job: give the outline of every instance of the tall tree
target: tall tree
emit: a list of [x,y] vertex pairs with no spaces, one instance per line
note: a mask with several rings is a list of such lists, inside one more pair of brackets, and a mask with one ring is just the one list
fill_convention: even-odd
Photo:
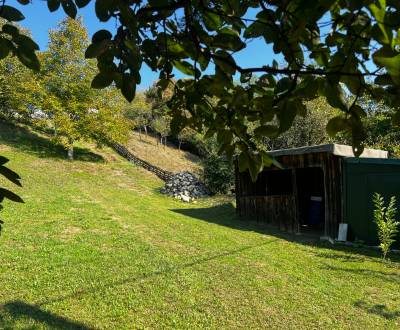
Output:
[[93,73],[95,66],[93,61],[84,59],[84,52],[89,43],[87,31],[81,18],[75,20],[68,18],[58,24],[55,30],[50,31],[48,49],[43,55],[42,73],[43,91],[43,101],[42,105],[43,109],[53,121],[55,131],[57,132],[56,137],[66,148],[69,159],[73,159],[74,144],[80,139],[89,138],[89,132],[86,126],[92,117],[90,109],[94,107],[94,92],[90,87],[90,83],[93,77]]
[[130,104],[126,101],[115,87],[108,87],[108,88],[95,92],[94,103],[94,107],[89,110],[89,116],[85,117],[87,121],[84,125],[91,139],[95,141],[99,145],[108,144],[111,142],[117,142],[121,143],[126,141],[131,130],[134,124],[131,120],[126,118],[125,113]]

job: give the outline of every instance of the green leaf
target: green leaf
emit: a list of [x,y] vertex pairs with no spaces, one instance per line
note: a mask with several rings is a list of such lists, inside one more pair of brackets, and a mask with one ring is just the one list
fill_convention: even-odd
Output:
[[343,111],[347,111],[348,109],[344,98],[344,94],[342,89],[339,84],[332,84],[330,83],[326,80],[321,92],[326,98],[329,104],[333,107],[339,109]]
[[308,76],[303,79],[297,87],[296,90],[296,95],[303,98],[304,99],[314,99],[317,95],[318,97],[318,92],[319,88],[320,80],[315,78],[316,77]]
[[326,127],[327,132],[329,136],[333,137],[339,132],[344,131],[349,129],[349,125],[348,120],[340,116],[336,116],[336,117],[330,119]]
[[377,76],[374,81],[375,84],[383,86],[392,85],[394,83],[389,74],[384,74]]
[[243,43],[239,36],[231,30],[223,30],[223,31],[219,33],[213,38],[212,45],[214,47],[225,49],[233,51],[238,51],[242,49],[246,46],[244,42]]
[[351,113],[357,117],[358,119],[367,117],[367,115],[363,108],[357,104],[354,104],[350,109]]
[[91,86],[93,88],[97,89],[101,89],[107,87],[112,84],[113,80],[113,76],[112,73],[101,72],[97,74],[92,81]]
[[54,11],[58,10],[58,7],[59,9],[61,2],[60,4],[60,0],[47,0],[47,5],[50,12],[54,12]]
[[276,159],[271,156],[266,152],[265,151],[261,151],[260,154],[262,158],[262,162],[264,167],[269,167],[272,165],[279,169],[283,169],[283,167]]
[[243,37],[247,39],[251,38],[255,38],[260,37],[264,35],[266,29],[266,25],[264,23],[256,21],[257,22],[255,22],[248,26],[243,35]]
[[178,70],[187,75],[195,76],[195,70],[193,66],[189,63],[185,61],[173,61],[172,63]]
[[210,57],[209,54],[199,54],[198,58],[198,62],[200,65],[201,70],[206,70],[208,66],[210,61]]
[[350,120],[350,127],[352,136],[352,140],[353,152],[355,155],[357,157],[361,155],[364,149],[364,141],[366,138],[366,133],[361,120],[358,118],[354,116],[352,116]]
[[263,125],[258,127],[257,127],[254,132],[256,136],[262,137],[266,136],[267,137],[275,137],[277,136],[279,132],[279,128],[277,126],[271,125]]
[[102,40],[102,41],[97,43],[93,43],[90,45],[89,46],[85,52],[85,57],[88,58],[95,58],[99,56],[105,52],[109,47],[111,43],[110,40]]
[[217,141],[219,144],[223,144],[228,145],[231,143],[233,136],[231,131],[225,129],[223,130],[219,130],[217,133]]
[[245,170],[249,168],[249,163],[250,161],[248,156],[246,152],[244,151],[240,153],[238,157],[238,164],[239,170],[240,172],[244,172]]
[[358,157],[362,155],[360,154],[362,154],[364,150],[364,146],[362,145],[358,145],[358,146],[353,143],[352,147],[354,155],[356,156],[354,157]]
[[278,94],[284,93],[288,91],[291,87],[292,85],[292,81],[291,79],[287,77],[282,77],[277,83],[275,89],[275,93]]
[[271,121],[274,117],[275,116],[275,112],[272,106],[273,100],[273,96],[271,95],[265,95],[261,97],[257,97],[253,99],[254,109],[254,110],[258,111],[262,111],[261,116],[261,118],[263,122],[267,122]]
[[13,37],[15,37],[19,35],[19,31],[18,28],[10,24],[5,24],[4,26],[3,24],[2,31],[7,34],[8,34]]
[[362,90],[364,82],[362,77],[354,76],[342,76],[340,80],[344,83],[351,93],[355,95],[362,94]]
[[63,0],[61,3],[62,6],[65,13],[70,17],[74,19],[76,18],[77,12],[77,8],[73,1],[71,0]]
[[24,19],[25,18],[23,14],[20,11],[13,7],[6,5],[0,5],[0,17],[1,17],[9,21],[20,21]]
[[0,188],[0,203],[6,198],[10,200],[15,202],[24,203],[24,202],[21,197],[20,197],[14,193],[4,188]]
[[91,0],[75,0],[75,2],[78,8],[82,8],[86,6]]
[[24,35],[19,35],[15,37],[14,36],[13,40],[19,47],[24,49],[27,51],[32,51],[39,50],[39,46],[29,37]]
[[128,76],[129,75],[124,75],[122,80],[121,91],[126,100],[130,102],[134,99],[136,90],[136,84],[132,77]]
[[221,50],[217,51],[215,55],[218,55],[214,59],[215,64],[224,72],[229,75],[233,75],[236,71],[236,63],[232,56],[226,52],[224,51],[219,51]]
[[17,50],[17,56],[20,61],[27,67],[35,71],[39,71],[40,69],[40,63],[35,53],[33,52],[28,52],[23,49],[19,48]]
[[299,102],[299,100],[295,100],[287,99],[281,102],[280,101],[280,106],[278,112],[277,111],[277,116],[279,120],[279,125],[280,133],[287,131],[292,125],[297,113],[297,107],[296,102]]
[[400,54],[394,55],[396,56],[388,57],[380,56],[375,53],[373,57],[375,63],[382,67],[385,67],[391,77],[396,84],[400,84]]
[[30,0],[17,0],[20,4],[25,5],[29,4],[30,2]]
[[96,16],[98,17],[100,21],[104,22],[109,20],[111,16],[109,11],[110,7],[112,4],[112,2],[108,0],[96,0],[95,4],[95,8]]
[[93,36],[92,39],[93,44],[98,43],[104,40],[111,40],[112,38],[112,34],[107,30],[102,29],[102,30],[97,31]]
[[369,5],[369,8],[372,14],[375,18],[378,23],[378,25],[381,30],[384,37],[383,42],[383,43],[390,44],[391,42],[391,30],[388,29],[385,23],[386,4],[386,0],[379,0]]
[[261,155],[259,154],[253,153],[249,155],[249,170],[251,178],[253,182],[256,182],[258,174],[260,173],[263,167],[263,159]]
[[221,19],[219,15],[207,11],[203,14],[202,18],[207,30],[211,31],[215,31],[218,30],[221,25]]
[[7,57],[10,52],[12,45],[9,40],[1,38],[0,39],[0,60],[5,58],[6,57]]

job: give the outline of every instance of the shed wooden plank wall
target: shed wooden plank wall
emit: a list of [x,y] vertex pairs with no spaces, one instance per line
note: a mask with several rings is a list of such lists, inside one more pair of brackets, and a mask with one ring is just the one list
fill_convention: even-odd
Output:
[[290,195],[285,196],[283,195],[278,195],[274,196],[256,196],[240,197],[238,200],[238,208],[241,216],[249,216],[258,221],[256,222],[261,222],[273,225],[284,231],[293,232],[297,231],[295,212],[295,205],[294,196]]
[[[297,197],[296,193],[285,196],[254,196],[254,184],[251,180],[248,172],[240,173],[236,165],[236,201],[238,214],[242,216],[258,216],[258,220],[268,223],[274,223],[280,228],[290,231],[299,229],[297,216],[298,212],[297,207]],[[282,164],[285,169],[290,169],[316,167],[322,168],[324,174],[325,204],[325,234],[332,237],[336,237],[338,226],[342,217],[342,158],[326,153],[311,153],[309,154],[280,156],[276,159]],[[291,209],[283,216],[283,209]],[[290,215],[290,220],[285,219]],[[295,174],[292,179],[295,180]]]

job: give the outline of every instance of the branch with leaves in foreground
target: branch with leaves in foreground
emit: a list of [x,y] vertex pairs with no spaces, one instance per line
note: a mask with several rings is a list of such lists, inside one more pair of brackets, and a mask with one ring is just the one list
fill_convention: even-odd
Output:
[[[86,49],[86,58],[97,58],[99,71],[92,83],[93,88],[103,88],[114,84],[130,102],[134,98],[136,87],[141,81],[140,71],[143,65],[159,73],[159,89],[173,88],[174,93],[169,103],[172,118],[171,127],[174,134],[186,127],[204,131],[208,136],[216,134],[221,149],[229,158],[238,153],[239,166],[241,170],[249,169],[253,180],[264,166],[272,161],[264,151],[258,149],[256,141],[266,137],[274,137],[289,129],[295,117],[306,113],[304,102],[321,96],[342,113],[328,121],[327,130],[330,135],[345,131],[351,134],[355,155],[362,154],[366,135],[362,122],[365,112],[358,102],[360,96],[368,94],[375,100],[383,100],[396,110],[400,107],[399,89],[400,85],[400,0],[364,0],[354,1],[332,0],[315,1],[303,0],[132,0],[93,0],[95,4],[95,12],[101,23],[114,19],[117,23],[116,31],[100,30],[93,35],[92,44]],[[18,38],[16,31],[8,26],[0,37],[1,54],[15,53],[29,67],[36,68],[34,56],[35,44]],[[257,67],[243,67],[237,61],[237,54],[247,49],[249,43],[256,39],[263,43],[266,50],[271,48],[283,64],[279,65],[275,60]],[[79,8],[85,7],[91,0],[47,0],[48,8],[52,12],[61,8],[71,17],[76,17]],[[0,15],[11,22],[23,19],[22,13],[4,3]],[[400,125],[400,110],[393,115],[393,125]],[[188,78],[174,80],[174,75],[178,70]],[[24,5],[30,4],[28,0],[17,0]]]
[[[18,186],[22,186],[20,182],[20,176],[16,173],[4,165],[9,161],[6,157],[0,156],[0,175],[2,176],[9,181],[17,185]],[[3,207],[1,204],[4,200],[6,198],[12,201],[22,203],[24,202],[20,197],[11,191],[5,188],[0,188],[0,211]],[[3,222],[4,221],[0,220],[0,233],[1,231]]]

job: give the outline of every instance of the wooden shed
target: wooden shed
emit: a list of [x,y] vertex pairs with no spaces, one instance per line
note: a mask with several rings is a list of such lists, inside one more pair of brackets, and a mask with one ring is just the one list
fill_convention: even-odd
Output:
[[[345,214],[350,215],[357,212],[350,206],[353,201],[352,196],[346,196],[346,192],[351,190],[347,185],[355,180],[351,177],[358,171],[354,169],[355,163],[364,168],[367,168],[363,161],[371,164],[371,159],[380,160],[363,175],[366,181],[369,176],[381,173],[383,168],[389,168],[386,175],[400,179],[400,161],[389,160],[387,151],[366,148],[360,158],[355,158],[351,146],[333,144],[278,150],[269,152],[283,167],[283,169],[272,168],[265,168],[259,175],[256,182],[252,182],[248,172],[239,172],[236,165],[236,202],[238,214],[242,216],[250,216],[258,221],[273,225],[285,231],[298,233],[311,232],[317,233],[321,236],[337,238],[339,223],[344,222],[350,223],[356,219],[345,219]],[[354,237],[361,237],[371,242],[375,240],[358,229],[349,233]],[[365,199],[369,201],[372,197],[365,193]],[[396,165],[391,167],[387,164],[388,160]],[[375,186],[370,186],[371,194],[374,190]],[[358,205],[362,204],[368,201],[359,201]],[[352,229],[361,227],[355,225]],[[351,171],[346,169],[351,167]]]

